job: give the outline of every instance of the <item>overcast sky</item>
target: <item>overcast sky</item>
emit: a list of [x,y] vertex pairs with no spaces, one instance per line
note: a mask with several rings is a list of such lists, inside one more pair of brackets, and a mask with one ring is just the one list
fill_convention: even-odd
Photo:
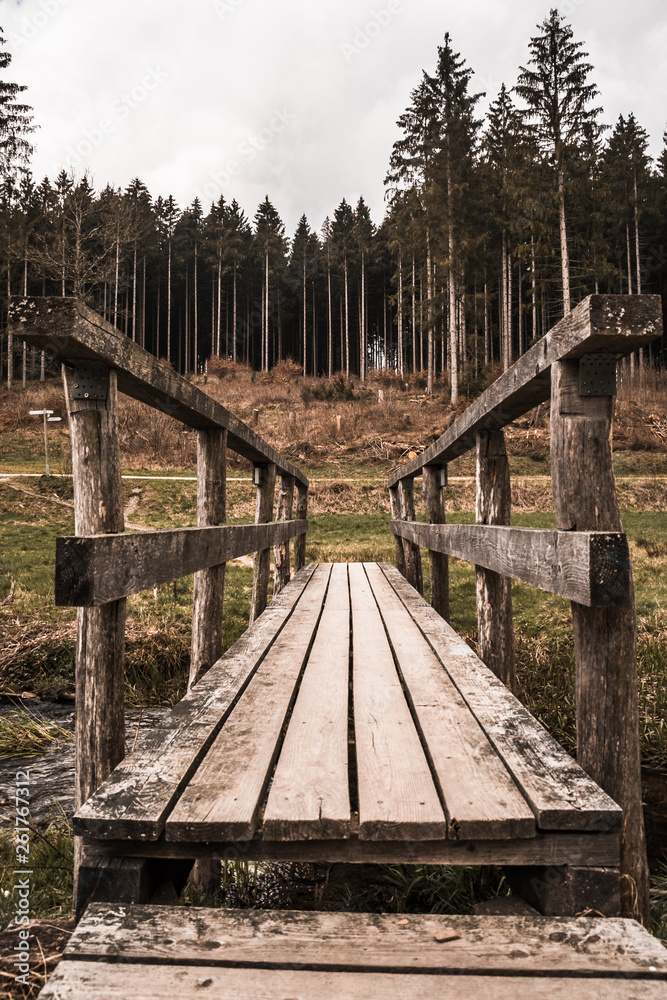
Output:
[[[292,233],[302,212],[316,229],[344,197],[354,203],[363,193],[378,224],[384,213],[384,178],[392,145],[398,134],[395,124],[423,70],[433,71],[438,47],[446,31],[476,74],[475,87],[488,93],[484,106],[497,95],[501,82],[514,85],[519,65],[527,61],[529,39],[549,12],[548,0],[225,0],[0,0],[0,19],[13,59],[9,79],[29,86],[25,99],[33,108],[37,125],[33,170],[37,178],[56,175],[62,167],[91,171],[97,189],[108,183],[125,186],[134,175],[142,178],[154,196],[172,194],[183,208],[199,194],[207,211],[212,199],[236,197],[251,218],[267,192]],[[667,123],[667,5],[661,0],[563,0],[559,5],[589,53],[608,124],[632,110],[651,136],[651,151],[658,155]]]

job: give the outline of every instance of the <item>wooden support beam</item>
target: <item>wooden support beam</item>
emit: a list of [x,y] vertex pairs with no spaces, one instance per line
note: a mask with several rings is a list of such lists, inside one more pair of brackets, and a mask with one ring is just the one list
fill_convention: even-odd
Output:
[[[431,605],[445,620],[449,621],[449,567],[447,555],[427,543],[429,550],[429,562],[431,601]],[[444,525],[446,519],[445,515],[441,482],[441,469],[434,467],[425,467],[423,471],[423,487],[427,521],[429,526]],[[412,540],[421,544],[418,539],[414,537]]]
[[10,324],[11,332],[31,345],[46,351],[49,357],[69,364],[78,361],[98,361],[116,370],[118,390],[155,408],[194,428],[228,430],[228,447],[254,463],[273,463],[283,473],[307,485],[307,479],[299,469],[284,459],[250,428],[214,399],[127,337],[75,297],[12,298]]
[[[290,562],[289,539],[274,547],[274,597],[278,594],[290,580]],[[280,475],[280,479],[275,518],[276,522],[291,522],[294,497],[294,477]]]
[[[308,487],[296,482],[296,504],[295,517],[297,521],[305,521],[307,518],[308,504]],[[306,561],[306,531],[296,537],[294,548],[294,571],[296,575],[304,566]]]
[[[270,572],[270,545],[255,552],[253,570],[253,587],[250,620],[251,624],[262,614],[266,607],[268,599],[268,587]],[[255,467],[255,472],[259,475],[260,480],[257,486],[256,511],[255,521],[256,525],[270,522],[273,511],[273,501],[275,489],[276,471],[275,463]]]
[[[477,565],[476,578],[478,631],[478,654],[484,663],[514,692],[516,688],[515,660],[511,579]],[[510,525],[511,499],[510,475],[503,430],[481,431],[477,434],[477,474],[476,519],[479,525]]]
[[[618,608],[588,608],[574,602],[572,606],[575,642],[578,762],[625,811],[621,839],[621,894],[623,914],[649,924],[648,870],[642,807],[639,732],[636,613],[632,583],[626,604]],[[579,392],[579,371],[577,362],[563,361],[554,366],[552,375],[551,438],[552,483],[557,524],[561,530],[623,531],[615,488],[611,448],[612,396],[582,397]]]
[[[405,566],[405,576],[409,583],[423,595],[423,582],[420,546],[404,539],[403,543]],[[410,478],[399,481],[398,490],[398,496],[402,521],[415,521],[414,486],[414,481]]]
[[[226,563],[222,562],[208,568],[197,571],[194,576],[192,639],[189,687],[193,686],[200,678],[219,658],[222,652],[222,631],[225,575]],[[226,456],[227,430],[202,430],[198,432],[197,455],[197,504],[198,524],[200,528],[219,526],[226,521]]]
[[227,525],[205,528],[186,528],[151,532],[89,537],[59,537],[56,542],[56,604],[60,606],[98,606],[201,570],[207,569],[260,550],[267,550],[276,543],[304,534],[307,530],[307,521],[290,521],[251,525]]
[[[405,552],[403,540],[396,534],[394,538],[395,548],[395,557],[396,567],[402,576],[406,577],[406,569]],[[401,522],[402,518],[398,485],[389,488],[390,505],[392,519],[394,523]]]
[[430,550],[474,563],[478,566],[585,605],[613,607],[627,603],[631,581],[627,538],[624,534],[612,532],[571,532],[502,526],[472,525],[430,525],[417,522],[390,522],[392,532]]
[[[76,722],[75,808],[80,807],[106,779],[125,755],[124,690],[124,667],[126,600],[122,598],[97,608],[78,608],[76,664]],[[117,423],[117,381],[115,371],[109,372],[107,400],[72,399],[72,381],[63,368],[63,374],[71,440],[75,519],[75,530],[82,535],[123,531],[124,523],[121,483],[121,463]],[[81,856],[81,841],[75,838],[75,885],[77,884]]]
[[605,352],[613,355],[624,356],[661,337],[663,328],[661,296],[657,295],[628,296],[624,295],[592,295],[584,300],[541,340],[529,350],[467,409],[440,438],[410,463],[399,468],[389,480],[390,488],[406,477],[418,475],[424,466],[445,464],[475,447],[477,432],[501,429],[536,406],[550,398],[551,366],[559,360],[579,358],[588,353]]

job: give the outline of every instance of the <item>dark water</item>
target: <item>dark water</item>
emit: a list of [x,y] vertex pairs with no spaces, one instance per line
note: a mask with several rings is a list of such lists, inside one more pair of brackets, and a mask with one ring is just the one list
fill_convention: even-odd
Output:
[[[74,810],[74,740],[64,745],[51,747],[44,753],[37,756],[11,758],[0,761],[0,827],[14,826],[16,775],[18,771],[30,771],[30,806],[33,823],[40,828],[63,814],[70,820]],[[168,710],[157,708],[131,709],[126,709],[126,751],[130,750],[136,738],[136,749],[140,749],[156,723],[163,719]],[[29,711],[74,732],[74,710],[73,705],[40,701],[36,706],[31,702]],[[2,705],[0,709],[0,715],[15,711],[14,707]]]

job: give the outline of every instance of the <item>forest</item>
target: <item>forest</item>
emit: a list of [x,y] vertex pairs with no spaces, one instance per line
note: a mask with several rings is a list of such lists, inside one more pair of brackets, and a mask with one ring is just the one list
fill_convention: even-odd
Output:
[[[554,8],[527,43],[525,63],[512,86],[504,85],[484,116],[477,110],[484,95],[476,91],[474,71],[446,34],[432,73],[424,71],[400,120],[386,175],[386,214],[377,226],[363,197],[342,200],[318,230],[303,215],[291,239],[269,194],[250,216],[228,191],[211,204],[179,206],[172,195],[154,197],[138,176],[125,188],[94,189],[89,176],[65,172],[38,182],[30,171],[31,107],[19,103],[24,86],[0,81],[0,259],[3,272],[0,313],[6,320],[9,298],[24,295],[77,295],[139,344],[183,373],[202,373],[212,357],[267,370],[288,357],[308,375],[365,379],[373,369],[420,374],[428,393],[439,379],[450,387],[452,404],[473,390],[484,372],[506,368],[584,296],[594,293],[667,293],[667,131],[659,159],[649,156],[650,137],[630,108],[611,126],[605,124],[593,65],[564,17]],[[2,336],[2,372],[7,384],[45,374],[45,359],[34,356]],[[632,364],[662,365],[665,348],[661,345]],[[0,67],[4,77],[12,55],[0,50]]]

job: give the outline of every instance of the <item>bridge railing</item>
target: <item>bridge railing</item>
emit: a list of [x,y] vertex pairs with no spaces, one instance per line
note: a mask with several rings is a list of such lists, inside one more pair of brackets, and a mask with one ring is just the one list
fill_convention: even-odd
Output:
[[[78,608],[76,684],[77,807],[86,801],[124,756],[124,657],[126,597],[194,572],[190,686],[221,656],[225,562],[254,552],[251,621],[267,607],[271,546],[275,563],[274,595],[290,580],[290,540],[295,538],[294,561],[297,572],[305,563],[308,492],[308,479],[226,408],[122,334],[76,298],[24,298],[11,300],[10,332],[62,363],[71,437],[76,537],[57,539],[55,603]],[[117,392],[125,393],[197,430],[197,526],[165,531],[125,532],[117,412]],[[226,461],[228,448],[253,462],[253,481],[257,490],[255,525],[226,526]],[[276,478],[280,487],[273,518]]]
[[[449,619],[449,555],[476,565],[478,652],[482,660],[512,689],[516,688],[511,577],[572,600],[576,664],[577,752],[578,762],[626,811],[622,836],[622,875],[627,911],[632,901],[646,913],[648,892],[641,798],[635,607],[628,544],[621,523],[612,465],[611,430],[618,360],[662,335],[662,304],[659,296],[593,296],[586,299],[511,367],[459,417],[439,439],[409,464],[398,469],[389,482],[397,567],[414,587],[423,592],[420,545],[429,551],[431,604],[444,618]],[[538,405],[551,400],[551,473],[557,531],[510,527],[511,504],[510,475],[503,428]],[[446,525],[442,489],[447,483],[447,463],[476,447],[476,525]],[[426,523],[416,522],[413,479],[422,475]]]

